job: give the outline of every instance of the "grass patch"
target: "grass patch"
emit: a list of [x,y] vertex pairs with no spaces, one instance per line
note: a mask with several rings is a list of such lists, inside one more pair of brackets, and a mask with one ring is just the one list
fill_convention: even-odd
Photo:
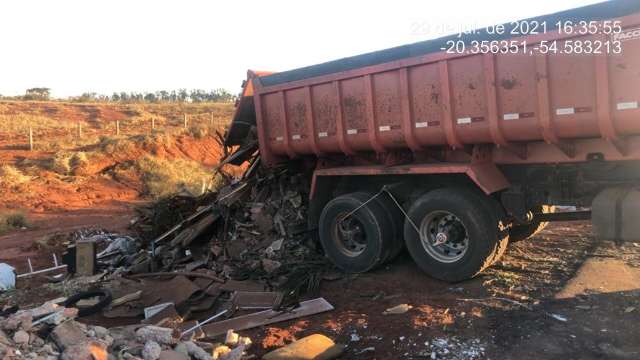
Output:
[[189,127],[187,134],[188,133],[191,136],[197,139],[201,139],[207,136],[210,132],[208,127],[206,126],[201,125],[198,125]]
[[135,149],[135,143],[128,138],[112,136],[101,136],[99,144],[100,150],[105,153],[111,155],[118,153],[120,154],[127,153]]
[[34,146],[36,150],[47,151],[56,151],[67,150],[84,147],[92,145],[99,143],[100,138],[94,135],[83,135],[83,137],[79,139],[76,134],[70,134],[62,136],[46,141],[41,141],[37,136],[34,140]]
[[55,154],[51,159],[49,165],[49,169],[59,174],[64,175],[75,175],[78,169],[80,169],[87,165],[89,161],[88,155],[84,152],[76,152],[60,151]]
[[217,186],[217,182],[212,180],[212,172],[195,161],[176,159],[169,160],[151,156],[146,156],[135,161],[133,165],[140,174],[144,184],[146,194],[152,198],[157,199],[170,194],[181,192],[185,192],[195,195],[201,194],[204,190],[211,189]]
[[46,116],[23,113],[16,114],[0,114],[0,132],[5,132],[23,134],[27,135],[30,126],[34,131],[43,130],[67,130],[74,127],[73,124],[66,122],[58,121]]
[[6,233],[10,231],[24,228],[28,228],[31,226],[24,212],[22,211],[12,211],[4,213],[0,213],[0,234]]
[[11,165],[2,165],[0,168],[0,182],[3,186],[10,187],[18,185],[30,181],[31,177],[22,173],[19,169]]

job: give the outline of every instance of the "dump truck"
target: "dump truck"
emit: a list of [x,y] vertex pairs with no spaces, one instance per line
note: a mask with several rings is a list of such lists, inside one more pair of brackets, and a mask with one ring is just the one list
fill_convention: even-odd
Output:
[[[225,136],[225,145],[260,151],[260,166],[295,168],[310,175],[308,227],[316,235],[327,257],[338,267],[349,272],[366,272],[391,260],[406,248],[418,266],[431,276],[451,283],[471,278],[500,259],[510,243],[531,237],[551,221],[591,220],[596,238],[627,242],[640,238],[640,17],[640,1],[616,0],[522,20],[282,72],[248,71],[232,122]],[[241,164],[251,151],[242,151],[231,160]]]

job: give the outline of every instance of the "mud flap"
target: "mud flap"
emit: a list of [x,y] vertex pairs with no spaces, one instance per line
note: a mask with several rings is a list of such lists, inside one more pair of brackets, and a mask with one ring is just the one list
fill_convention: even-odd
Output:
[[612,240],[619,244],[625,242],[632,242],[640,240],[640,222],[638,216],[640,213],[640,191],[633,188],[607,188],[599,193],[592,202],[592,220],[594,235],[601,240]]

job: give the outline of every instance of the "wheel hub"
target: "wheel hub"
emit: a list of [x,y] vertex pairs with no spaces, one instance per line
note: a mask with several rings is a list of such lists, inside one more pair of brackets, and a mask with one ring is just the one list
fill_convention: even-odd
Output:
[[448,241],[448,237],[446,233],[444,232],[438,232],[435,237],[435,241],[433,245],[436,246],[446,243]]
[[420,236],[422,244],[426,252],[432,257],[438,261],[445,263],[451,263],[460,260],[466,253],[468,249],[469,241],[468,235],[465,227],[461,220],[453,214],[446,211],[435,211],[426,215],[423,219],[420,226]]
[[352,257],[360,255],[366,249],[366,239],[363,227],[359,220],[353,216],[344,217],[344,216],[339,216],[336,224],[336,237],[338,249],[346,255]]

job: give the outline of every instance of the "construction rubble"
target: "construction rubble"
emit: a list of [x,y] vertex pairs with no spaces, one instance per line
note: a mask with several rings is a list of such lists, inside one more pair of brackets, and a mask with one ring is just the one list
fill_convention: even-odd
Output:
[[[299,172],[285,167],[273,169],[261,168],[259,155],[255,151],[242,178],[232,179],[222,173],[221,178],[227,183],[216,192],[209,192],[198,197],[180,194],[140,208],[130,227],[140,236],[134,237],[98,231],[77,232],[62,258],[64,265],[57,264],[49,269],[31,271],[18,277],[32,277],[36,274],[65,271],[66,275],[48,276],[51,281],[75,282],[72,296],[51,301],[29,310],[7,305],[0,314],[0,358],[51,359],[238,359],[251,358],[251,339],[238,335],[239,331],[333,310],[333,306],[317,294],[320,282],[325,274],[336,275],[309,234],[307,223],[309,180]],[[88,324],[106,322],[126,325],[108,328]]]

